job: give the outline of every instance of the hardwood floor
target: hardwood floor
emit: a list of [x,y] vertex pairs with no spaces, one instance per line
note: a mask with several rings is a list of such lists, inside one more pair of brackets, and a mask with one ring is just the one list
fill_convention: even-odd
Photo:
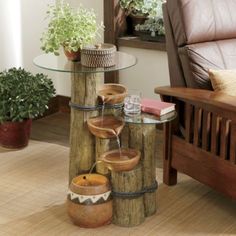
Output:
[[57,113],[34,121],[33,124],[32,128],[31,139],[50,143],[53,143],[69,147],[69,142],[70,122],[70,114],[66,113]]
[[9,236],[61,236],[69,236],[73,235],[86,236],[162,236],[180,236],[195,235],[199,236],[216,235],[236,235],[236,204],[229,199],[184,175],[179,174],[179,181],[178,185],[171,187],[162,184],[162,169],[157,167],[157,177],[159,184],[157,200],[158,204],[158,210],[155,215],[147,218],[144,223],[137,227],[127,228],[117,226],[113,224],[95,229],[84,229],[73,225],[67,215],[65,202],[68,183],[68,161],[69,150],[68,146],[69,122],[69,115],[59,113],[34,122],[32,139],[28,147],[21,150],[13,151],[0,148],[0,236],[4,235]]

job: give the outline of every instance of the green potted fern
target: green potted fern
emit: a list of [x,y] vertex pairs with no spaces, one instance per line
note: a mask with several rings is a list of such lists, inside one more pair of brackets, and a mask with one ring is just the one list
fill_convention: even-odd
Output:
[[47,108],[48,101],[55,95],[55,90],[52,82],[46,75],[42,74],[38,74],[34,75],[28,72],[21,68],[11,68],[11,69],[0,72],[0,145],[4,147],[11,148],[21,148],[27,146],[30,134],[32,119],[42,115]]
[[80,6],[76,11],[68,4],[61,1],[55,5],[49,6],[49,10],[47,12],[47,18],[45,18],[49,20],[48,26],[46,30],[43,34],[41,40],[42,45],[41,49],[47,53],[54,53],[55,55],[59,55],[59,51],[62,46],[65,53],[69,60],[76,61],[80,59],[80,50],[85,46],[94,42],[96,36],[100,36],[98,31],[103,29],[103,24],[98,25],[96,22],[96,16],[93,10],[88,10]]

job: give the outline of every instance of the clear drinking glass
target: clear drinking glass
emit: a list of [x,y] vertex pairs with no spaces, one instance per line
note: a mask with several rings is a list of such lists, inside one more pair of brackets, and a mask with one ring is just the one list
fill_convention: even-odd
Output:
[[141,114],[141,92],[138,90],[131,89],[129,90],[128,91],[128,96],[125,98],[124,103],[124,112],[126,116],[136,116]]

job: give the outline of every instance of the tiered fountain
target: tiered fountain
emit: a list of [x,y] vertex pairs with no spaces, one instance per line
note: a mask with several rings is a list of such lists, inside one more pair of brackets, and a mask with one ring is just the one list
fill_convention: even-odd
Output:
[[[91,169],[89,174],[80,175],[80,176],[73,179],[70,188],[70,198],[68,201],[68,211],[74,223],[84,227],[95,227],[106,224],[111,220],[110,210],[105,216],[103,214],[104,219],[97,224],[94,223],[94,219],[98,213],[95,209],[93,210],[94,214],[91,215],[91,205],[88,207],[81,205],[79,201],[77,207],[75,203],[71,202],[72,198],[76,197],[89,200],[92,200],[88,196],[78,195],[83,193],[78,190],[82,185],[92,197],[94,193],[94,185],[97,188],[103,184],[103,180],[100,184],[99,179],[109,176],[109,169],[112,173],[111,177],[113,184],[113,188],[123,188],[123,184],[116,180],[117,176],[116,172],[119,172],[121,176],[124,171],[127,173],[133,170],[138,163],[140,159],[141,154],[139,150],[127,148],[121,148],[120,140],[119,136],[125,125],[123,118],[113,114],[117,113],[116,104],[119,111],[117,112],[121,115],[120,108],[128,91],[124,86],[117,84],[105,84],[98,92],[98,96],[102,102],[102,112],[101,116],[92,117],[88,119],[87,123],[90,131],[96,138],[96,160]],[[113,222],[116,223],[116,218],[122,219],[123,217],[122,213],[119,208],[119,200],[113,207],[113,215],[118,217],[113,217]],[[101,211],[106,212],[109,202],[103,202],[103,206],[99,204]],[[86,207],[88,211],[86,219],[90,217],[91,222],[84,222],[81,212],[86,216]],[[99,191],[95,197],[98,201],[104,192]],[[95,166],[97,174],[91,174],[92,171]],[[132,184],[123,191],[128,191],[129,187],[132,192]],[[125,208],[127,212],[133,211],[133,209]],[[110,150],[111,146],[116,146],[115,149]],[[113,109],[106,109],[107,105],[109,108],[113,107]],[[105,193],[108,194],[109,187]],[[139,180],[141,180],[141,171]],[[94,184],[94,180],[96,182],[97,177],[97,183]],[[116,143],[111,141],[112,138]],[[118,195],[117,199],[121,199]],[[78,184],[76,189],[76,183]],[[135,218],[135,212],[133,212]],[[118,219],[118,224],[120,224]]]

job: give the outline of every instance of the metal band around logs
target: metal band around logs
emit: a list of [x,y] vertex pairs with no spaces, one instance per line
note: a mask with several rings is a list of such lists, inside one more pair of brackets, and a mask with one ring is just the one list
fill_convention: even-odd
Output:
[[156,180],[154,183],[154,184],[141,190],[142,191],[134,192],[118,192],[112,191],[112,195],[115,197],[122,198],[134,198],[139,197],[146,193],[150,193],[155,192],[158,188],[158,184]]
[[[89,106],[77,104],[70,102],[69,105],[71,108],[78,110],[84,111],[88,111],[101,110],[103,109],[103,105]],[[104,108],[107,109],[122,109],[123,105],[123,103],[119,104],[113,104],[115,105],[106,104]]]

